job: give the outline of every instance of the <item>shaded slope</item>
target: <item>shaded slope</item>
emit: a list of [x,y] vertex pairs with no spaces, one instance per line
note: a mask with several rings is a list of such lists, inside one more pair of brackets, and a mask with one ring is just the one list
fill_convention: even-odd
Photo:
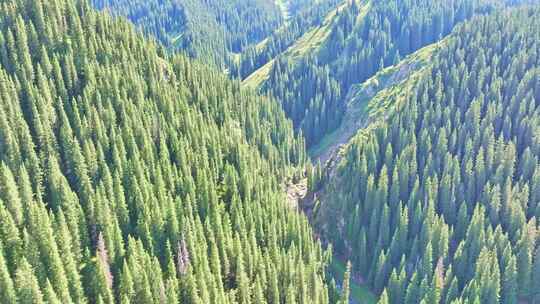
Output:
[[[293,63],[300,61],[303,58],[317,52],[320,47],[325,44],[330,34],[333,23],[336,22],[337,13],[348,5],[347,2],[343,2],[327,14],[322,24],[312,28],[300,37],[289,47],[285,51],[278,56],[281,57],[285,57]],[[261,89],[265,81],[270,77],[270,73],[276,60],[277,59],[273,59],[252,73],[242,81],[242,85],[248,87],[256,89]],[[364,2],[362,8],[363,14],[365,14],[369,8],[369,2]],[[358,15],[360,19],[363,15]]]
[[288,209],[280,182],[305,161],[302,142],[294,137],[292,126],[274,101],[243,90],[221,73],[182,56],[168,56],[163,48],[146,40],[128,23],[92,10],[86,1],[54,0],[0,0],[0,176],[0,303],[226,303],[260,301],[276,303],[286,300],[309,303],[328,303],[328,291],[324,274],[328,258],[313,237],[306,218]]
[[313,222],[324,239],[333,244],[337,254],[353,261],[355,270],[363,276],[373,291],[384,296],[391,303],[418,303],[424,301],[438,303],[472,302],[489,303],[515,303],[519,300],[532,302],[537,296],[540,265],[539,230],[539,150],[537,136],[539,129],[540,96],[539,51],[540,42],[539,7],[504,11],[475,19],[460,26],[429,58],[429,64],[416,78],[409,78],[385,94],[383,89],[379,94],[382,103],[399,105],[370,124],[355,136],[345,149],[334,173],[326,176],[326,182],[313,199],[315,209]]
[[322,138],[336,129],[346,114],[346,99],[350,89],[354,84],[362,83],[384,68],[398,63],[402,57],[408,55],[425,46],[438,41],[449,33],[455,25],[477,14],[483,14],[505,5],[503,0],[447,1],[372,1],[356,0],[345,1],[325,17],[321,23],[308,31],[285,50],[249,76],[243,81],[243,85],[257,88],[265,93],[275,96],[293,122],[296,129],[302,131],[310,148],[319,143]]
[[438,43],[425,47],[404,59],[398,64],[386,68],[365,82],[359,85],[354,85],[351,89],[345,101],[346,113],[339,127],[331,133],[325,136],[318,145],[314,147],[309,151],[312,159],[315,163],[319,162],[323,165],[333,157],[336,157],[338,153],[349,141],[357,132],[367,128],[371,124],[386,119],[394,110],[399,99],[398,95],[406,92],[408,86],[414,85],[415,81],[425,72],[429,65],[429,62],[437,49],[444,47],[445,42],[444,40]]
[[135,1],[117,0],[92,0],[92,4],[99,9],[105,9],[114,14],[126,17],[149,35],[154,36],[162,43],[172,49],[184,51],[193,56],[229,69],[236,73],[237,60],[234,54],[240,53],[248,46],[259,42],[268,36],[285,22],[282,10],[286,10],[285,3],[262,0],[213,0],[209,1],[193,0],[176,1],[168,0]]
[[342,0],[295,0],[293,1],[287,1],[288,12],[292,12],[286,22],[258,44],[249,46],[244,51],[239,61],[239,74],[241,79],[244,79],[263,66],[277,57],[286,50],[308,31],[320,27],[328,13],[333,10],[342,3]]

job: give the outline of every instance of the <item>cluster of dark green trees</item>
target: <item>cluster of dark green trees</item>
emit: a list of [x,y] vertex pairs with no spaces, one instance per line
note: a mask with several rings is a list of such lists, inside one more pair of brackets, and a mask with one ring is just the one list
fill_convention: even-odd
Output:
[[210,1],[194,0],[90,0],[97,9],[104,9],[117,15],[124,16],[141,28],[144,32],[155,37],[166,46],[174,50],[181,50],[193,57],[199,58],[223,68],[227,68],[236,75],[237,67],[237,59],[235,53],[241,53],[248,46],[259,42],[268,36],[284,23],[283,13],[278,5],[272,1],[258,0],[214,0]]
[[[540,302],[540,8],[498,9],[534,0],[437,0],[341,1],[189,0],[0,0],[0,303],[348,303],[348,277],[360,275],[383,303],[497,303]],[[336,172],[310,166],[305,150],[340,125],[351,88],[419,49],[448,35],[418,77],[399,83],[398,94],[385,96],[394,107],[380,120],[371,122],[348,146]],[[340,293],[325,272],[332,255],[314,237],[307,219],[287,205],[282,181],[299,176],[307,165],[309,189],[319,192],[313,219],[324,240],[333,243],[340,256],[351,260]],[[214,67],[226,68],[233,77],[245,78],[273,59],[272,70],[260,89],[270,97],[258,96]],[[286,50],[313,28],[327,34],[319,45],[297,58],[288,58]],[[148,41],[130,24],[93,8],[126,17],[158,42]]]
[[326,288],[325,268],[330,256],[312,236],[312,231],[305,217],[287,207],[280,182],[306,162],[304,143],[294,137],[292,125],[275,101],[240,89],[240,84],[229,80],[221,73],[180,55],[170,55],[161,47],[142,38],[131,24],[94,11],[85,0],[0,0],[0,303],[328,303],[337,291]]
[[294,1],[288,1],[289,5],[289,20],[259,44],[250,46],[245,49],[241,56],[238,68],[240,78],[245,79],[253,72],[281,54],[304,34],[311,29],[321,26],[326,15],[339,4],[343,1],[339,0],[320,0],[316,1],[308,0],[296,0]]
[[318,30],[330,32],[319,47],[309,52],[308,56],[302,60],[291,59],[287,56],[278,57],[267,80],[262,87],[263,92],[271,94],[282,103],[287,114],[293,121],[295,128],[301,129],[309,147],[319,142],[323,136],[335,129],[339,125],[346,110],[345,100],[351,85],[363,82],[385,67],[395,64],[404,56],[409,54],[448,35],[455,25],[477,14],[486,13],[503,4],[503,0],[478,0],[438,1],[424,0],[404,1],[400,0],[380,1],[352,0],[337,9],[329,28]]
[[[540,302],[540,86],[540,7],[501,11],[486,17],[478,17],[458,28],[435,54],[431,65],[419,80],[403,84],[400,91],[402,98],[394,97],[395,109],[387,120],[377,121],[351,142],[335,175],[328,178],[316,221],[326,238],[334,243],[335,251],[351,259],[355,271],[362,275],[373,291],[381,294],[380,303],[497,303]],[[344,219],[337,226],[335,219]]]

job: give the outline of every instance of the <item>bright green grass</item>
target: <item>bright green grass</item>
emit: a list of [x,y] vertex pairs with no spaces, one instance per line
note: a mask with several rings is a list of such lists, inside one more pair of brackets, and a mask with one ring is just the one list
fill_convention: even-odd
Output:
[[[378,300],[376,296],[364,285],[358,285],[351,280],[350,283],[350,292],[351,296],[357,303],[364,304],[376,304]],[[345,272],[345,264],[341,261],[336,258],[335,257],[330,265],[330,271],[332,275],[336,282],[340,282],[343,280],[343,276]]]

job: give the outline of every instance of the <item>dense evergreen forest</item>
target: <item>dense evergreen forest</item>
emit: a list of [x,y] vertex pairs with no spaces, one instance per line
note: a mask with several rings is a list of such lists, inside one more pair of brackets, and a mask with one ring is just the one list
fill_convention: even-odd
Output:
[[[352,261],[353,268],[377,294],[381,294],[380,303],[539,303],[540,297],[540,141],[540,7],[497,12],[487,17],[477,17],[461,26],[436,51],[431,65],[418,80],[408,79],[394,90],[399,93],[387,96],[394,105],[387,118],[375,120],[354,138],[344,153],[341,162],[320,190],[316,223],[326,239],[333,241],[336,254]],[[343,219],[337,226],[336,219]]]
[[274,96],[281,102],[286,113],[293,121],[295,128],[301,129],[309,147],[317,144],[323,136],[334,130],[341,122],[345,109],[344,104],[351,85],[363,82],[385,67],[398,63],[402,57],[438,40],[450,33],[454,26],[476,14],[484,14],[504,5],[503,0],[460,0],[456,1],[436,0],[399,1],[395,0],[385,1],[349,0],[340,5],[326,17],[329,21],[323,26],[317,28],[309,39],[321,41],[312,42],[310,48],[303,45],[296,46],[281,56],[277,56],[271,66],[256,72],[257,78],[268,78],[259,85],[261,90]]
[[373,304],[540,303],[540,1],[531,0],[0,0],[0,303],[144,303]]
[[117,15],[125,16],[147,33],[155,37],[162,43],[170,48],[183,50],[191,56],[210,60],[218,66],[232,68],[236,66],[234,53],[240,53],[247,45],[259,42],[271,33],[285,21],[279,6],[272,2],[263,0],[217,0],[212,1],[192,0],[175,1],[167,0],[92,0],[92,4],[99,9],[105,9]]
[[313,237],[307,219],[287,206],[281,188],[281,180],[298,170],[306,161],[303,141],[294,137],[292,126],[275,101],[243,90],[221,73],[180,55],[169,56],[161,46],[146,40],[128,23],[94,11],[85,0],[2,0],[0,7],[0,303],[328,303],[335,290],[328,291],[324,270],[330,256]]
[[[329,10],[338,0],[282,0],[278,1],[260,0],[214,0],[210,1],[194,0],[90,0],[97,9],[108,11],[116,15],[124,16],[137,25],[146,33],[156,38],[167,47],[174,50],[182,50],[190,56],[205,60],[227,70],[233,77],[240,76],[241,70],[245,75],[255,69],[251,55],[254,49],[260,47],[261,43],[269,46],[265,47],[265,56],[271,54],[277,54],[274,36],[279,37],[281,44],[283,39],[288,39],[291,43],[294,38],[291,34],[290,28],[295,28],[296,32],[306,27],[306,16],[311,16],[312,12],[301,14],[307,7],[323,5]],[[287,22],[290,18],[292,26],[287,25],[287,30],[281,30]],[[243,59],[244,53],[250,54]],[[271,40],[267,44],[264,40]]]
[[322,25],[326,15],[343,1],[339,0],[320,0],[316,1],[306,0],[295,0],[290,2],[290,9],[296,14],[290,14],[289,19],[287,22],[258,44],[248,46],[240,56],[239,69],[238,73],[241,79],[246,78],[255,71],[275,58],[290,47],[300,38],[309,31]]

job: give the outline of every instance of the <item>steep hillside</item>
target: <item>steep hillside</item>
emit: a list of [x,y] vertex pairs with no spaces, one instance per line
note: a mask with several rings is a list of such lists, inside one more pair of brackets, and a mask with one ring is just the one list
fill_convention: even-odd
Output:
[[359,131],[363,131],[375,123],[385,119],[394,111],[399,99],[408,89],[426,70],[434,53],[447,44],[447,39],[423,48],[407,57],[397,64],[384,69],[371,78],[361,84],[353,85],[350,90],[345,102],[345,114],[338,128],[323,138],[318,145],[314,146],[309,152],[313,162],[325,165],[327,161],[336,162],[339,153],[349,142],[352,137]]
[[[317,28],[321,27],[326,18],[327,14],[332,11],[338,6],[343,5],[341,0],[296,0],[294,1],[287,1],[288,7],[288,17],[285,23],[274,31],[273,33],[256,45],[251,45],[246,48],[239,58],[239,74],[241,79],[245,79],[260,68],[266,65],[280,54],[285,51],[306,33]],[[281,4],[285,0],[280,0]]]
[[[327,43],[333,24],[336,20],[337,13],[342,10],[347,6],[347,2],[345,2],[340,4],[327,15],[323,20],[322,24],[316,26],[307,31],[300,37],[279,56],[282,57],[286,57],[293,62],[299,61],[312,53],[316,53],[323,44]],[[261,89],[265,81],[267,81],[277,59],[273,59],[255,71],[243,80],[243,85],[256,89]],[[369,3],[363,3],[363,12],[366,13],[369,8]]]
[[[325,175],[314,169],[309,177],[310,193],[307,208],[313,208],[313,222],[324,240],[333,243],[337,256],[352,261],[353,271],[386,303],[511,303],[539,301],[540,277],[540,145],[538,138],[540,126],[540,7],[500,11],[485,17],[477,17],[461,26],[439,45],[425,53],[428,64],[393,87],[384,88],[371,98],[365,98],[384,81],[384,72],[353,91],[359,92],[351,100],[367,101],[368,113],[383,106],[385,114],[361,114],[362,128],[344,150],[336,169]],[[390,75],[398,75],[401,64],[390,70]]]
[[264,39],[284,23],[289,10],[289,4],[284,2],[263,0],[214,0],[210,1],[194,0],[175,1],[171,0],[92,0],[92,5],[101,10],[105,9],[117,15],[125,16],[148,34],[155,36],[160,42],[173,49],[186,51],[190,55],[203,59],[212,61],[219,66],[235,69],[236,61],[234,54],[242,52],[248,45],[255,44]]
[[293,120],[295,128],[301,130],[309,147],[318,144],[323,137],[339,127],[344,116],[346,98],[352,85],[364,82],[384,68],[397,63],[404,57],[427,45],[438,41],[449,33],[455,25],[477,14],[483,14],[503,5],[505,1],[495,0],[423,1],[381,1],[355,0],[344,2],[328,13],[321,24],[309,30],[285,50],[245,79],[243,85],[258,88],[263,92],[275,96],[281,103],[288,116]]
[[156,38],[170,50],[181,51],[222,68],[233,77],[241,76],[254,70],[257,61],[264,60],[256,55],[255,49],[264,49],[265,53],[274,52],[275,47],[294,37],[294,32],[301,32],[305,25],[313,21],[313,16],[317,11],[331,8],[338,0],[222,0],[151,0],[147,1],[135,0],[91,0],[93,6],[100,10],[105,10],[115,15],[125,16],[147,34]]
[[327,303],[337,292],[326,287],[325,269],[330,257],[312,237],[312,232],[305,217],[288,208],[280,183],[306,161],[303,141],[294,137],[292,126],[275,101],[240,89],[240,84],[229,80],[221,73],[180,55],[169,56],[162,47],[147,41],[128,23],[94,11],[86,1],[68,0],[0,0],[0,303],[285,303]]

